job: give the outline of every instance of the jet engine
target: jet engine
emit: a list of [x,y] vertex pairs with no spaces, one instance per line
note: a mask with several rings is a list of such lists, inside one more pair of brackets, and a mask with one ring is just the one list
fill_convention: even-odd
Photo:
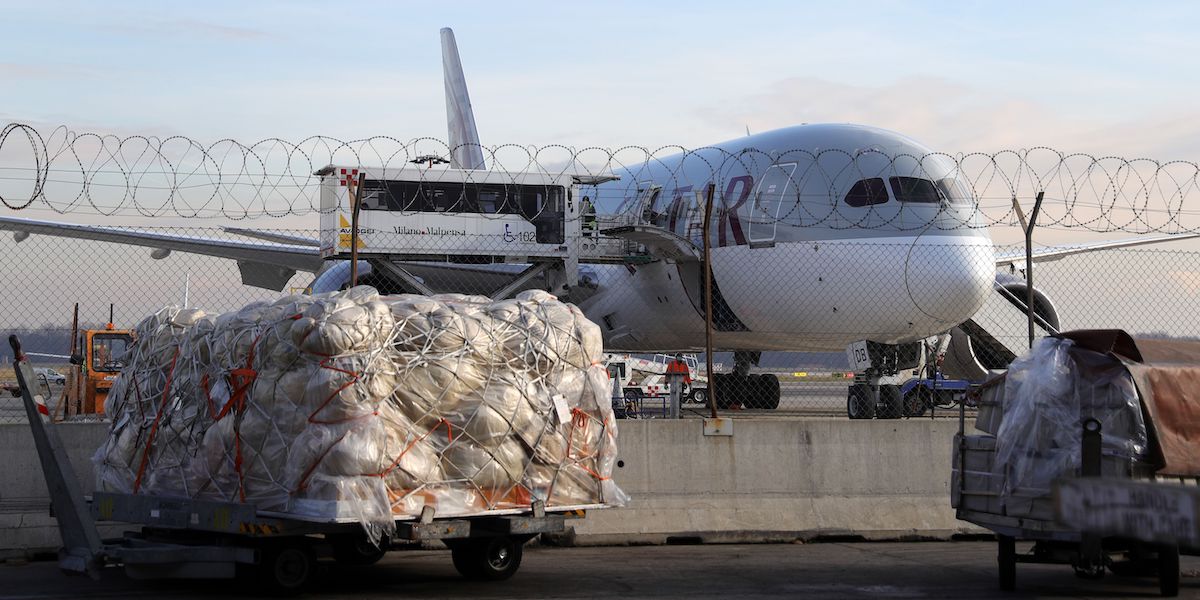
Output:
[[[984,307],[970,319],[951,330],[951,340],[946,353],[943,371],[948,378],[980,381],[986,378],[989,370],[1006,369],[1009,363],[1028,349],[1027,292],[1028,288],[1024,279],[1013,275],[1000,273],[995,277],[994,292],[986,301]],[[1057,332],[1060,326],[1059,315],[1051,299],[1035,286],[1033,293],[1035,324],[1035,335],[1042,336]]]

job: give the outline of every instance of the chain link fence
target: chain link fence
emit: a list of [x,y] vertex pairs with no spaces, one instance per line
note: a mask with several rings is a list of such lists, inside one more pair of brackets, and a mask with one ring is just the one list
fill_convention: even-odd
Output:
[[[1024,299],[1024,275],[996,258],[1021,255],[1021,248],[993,247],[984,237],[936,237],[905,242],[821,240],[765,245],[734,245],[712,249],[715,359],[724,373],[751,359],[750,373],[762,383],[726,389],[722,408],[740,402],[747,414],[846,415],[850,371],[845,346],[855,340],[900,343],[929,352],[941,332],[951,332],[944,369],[948,375],[978,378],[989,369],[1001,368],[1028,346],[1026,314],[1011,298]],[[17,234],[0,237],[0,268],[5,284],[0,294],[0,330],[19,335],[38,366],[65,374],[72,347],[71,328],[74,305],[79,304],[80,329],[104,330],[111,314],[115,329],[129,329],[164,305],[188,305],[215,314],[232,311],[252,302],[275,301],[286,294],[333,291],[350,283],[348,261],[317,262],[316,272],[296,271],[276,290],[242,284],[246,271],[233,259],[182,252],[161,253],[152,248],[96,240]],[[658,351],[702,353],[704,345],[704,301],[701,263],[690,258],[662,259],[647,253],[646,245],[605,235],[598,226],[576,242],[587,247],[616,246],[623,260],[581,264],[574,279],[556,269],[532,270],[526,256],[517,256],[503,233],[464,242],[461,235],[425,234],[428,256],[383,262],[365,252],[358,273],[359,282],[387,293],[450,293],[495,296],[547,288],[579,306],[602,330],[608,351],[646,358]],[[1193,316],[1200,291],[1200,250],[1110,249],[1035,264],[1037,329],[1122,328],[1136,335],[1185,338],[1200,336]],[[274,247],[275,243],[208,227],[139,230],[188,238]],[[80,407],[66,407],[62,387],[49,372],[44,381],[52,412],[77,418],[102,418]],[[0,399],[0,423],[25,418],[17,398]],[[753,399],[774,380],[778,381],[778,406]],[[258,234],[317,239],[317,230],[277,230]],[[702,393],[691,395],[684,413],[705,412]],[[622,385],[650,394],[644,372]],[[920,367],[907,364],[897,377],[904,379],[920,373]],[[465,243],[485,251],[469,256],[454,252]],[[762,350],[760,357],[734,353],[735,349]],[[690,389],[705,389],[706,381],[695,381]]]
[[[1118,327],[1140,336],[1189,337],[1197,335],[1190,319],[1200,285],[1199,246],[1185,240],[1200,230],[1189,203],[1200,188],[1200,164],[1071,154],[1045,148],[954,155],[934,152],[885,131],[816,129],[811,140],[796,130],[769,140],[779,147],[759,149],[733,142],[705,148],[594,148],[499,146],[481,148],[488,170],[452,170],[443,158],[459,150],[434,139],[366,138],[200,142],[186,137],[120,137],[10,124],[0,129],[1,272],[0,328],[19,334],[42,368],[52,411],[60,417],[96,418],[103,405],[65,395],[57,382],[75,353],[95,386],[117,375],[124,342],[103,331],[129,329],[165,305],[188,305],[216,315],[290,294],[336,292],[356,282],[390,294],[457,294],[503,298],[541,288],[579,306],[603,333],[606,348],[627,364],[613,392],[641,407],[665,391],[658,352],[701,354],[705,346],[705,314],[710,313],[719,374],[692,382],[685,407],[699,413],[711,395],[719,408],[789,415],[844,415],[851,411],[848,389],[862,364],[846,348],[855,343],[891,386],[941,370],[946,378],[978,382],[1028,348],[1030,312],[1036,336],[1064,329]],[[1068,250],[1035,263],[1032,291],[1027,286],[1024,246],[995,245],[988,232],[1009,240],[1037,197],[1037,239],[1084,234],[1139,236],[1099,253]],[[903,389],[883,416],[919,416],[940,406],[911,404]],[[0,421],[23,419],[18,403],[0,400]],[[71,335],[75,304],[79,305],[79,330],[99,333]],[[1156,234],[1186,234],[1161,246]],[[705,290],[705,267],[712,270],[711,301]]]

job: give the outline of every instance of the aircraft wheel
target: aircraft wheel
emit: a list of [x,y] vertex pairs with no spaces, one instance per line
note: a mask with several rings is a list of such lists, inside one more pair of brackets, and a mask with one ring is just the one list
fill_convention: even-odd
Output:
[[773,374],[765,374],[761,376],[762,380],[759,389],[762,395],[760,398],[762,404],[761,408],[769,409],[773,410],[778,408],[781,396],[781,388],[779,378]]
[[875,417],[875,404],[872,392],[869,385],[862,384],[852,384],[848,389],[847,414],[850,419],[870,419]]
[[744,409],[756,409],[761,408],[760,404],[761,384],[761,376],[757,374],[750,374],[745,376],[732,375],[739,382],[736,384],[737,392],[735,396]]
[[722,410],[728,409],[735,404],[741,402],[740,386],[736,384],[741,379],[734,375],[725,373],[714,374],[710,382],[711,387],[714,389],[717,408]]

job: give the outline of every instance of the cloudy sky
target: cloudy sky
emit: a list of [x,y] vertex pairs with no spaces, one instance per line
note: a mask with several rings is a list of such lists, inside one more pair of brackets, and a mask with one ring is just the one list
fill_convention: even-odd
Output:
[[403,138],[445,135],[438,28],[455,28],[484,144],[667,145],[696,146],[801,122],[858,122],[901,131],[941,151],[966,152],[1048,145],[1070,151],[1189,160],[1200,158],[1195,57],[1200,55],[1200,5],[1189,2],[1054,2],[1043,5],[960,1],[948,2],[521,2],[344,2],[1,2],[0,79],[6,84],[0,119],[79,129],[162,135],[177,133],[205,140],[387,135]]
[[[1193,2],[1085,2],[1007,3],[966,1],[748,2],[276,2],[76,2],[0,0],[0,123],[17,122],[119,135],[188,136],[207,144],[229,137],[247,143],[274,137],[296,141],[315,134],[350,139],[381,135],[406,140],[423,136],[446,137],[438,28],[455,28],[483,144],[596,146],[695,147],[770,129],[807,122],[855,122],[893,129],[949,154],[1050,146],[1060,151],[1200,162],[1200,79],[1195,75],[1200,48],[1200,4]],[[1047,232],[1036,241],[1052,243],[1073,238],[1071,232]],[[16,215],[55,218],[48,209],[35,207]],[[61,250],[64,265],[82,252],[73,246]],[[0,157],[21,153],[10,138]],[[1192,296],[1199,268],[1186,271]],[[89,221],[77,211],[68,220]],[[999,242],[1016,239],[999,231]]]

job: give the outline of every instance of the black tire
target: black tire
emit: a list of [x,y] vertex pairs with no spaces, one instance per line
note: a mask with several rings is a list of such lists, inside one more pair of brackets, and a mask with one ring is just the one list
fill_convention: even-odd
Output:
[[904,395],[903,404],[903,415],[906,417],[919,417],[924,415],[928,408],[931,398],[931,392],[922,386],[917,386]]
[[308,546],[297,544],[267,546],[261,549],[258,570],[259,581],[266,591],[273,595],[289,596],[301,593],[312,579],[316,569],[315,555]]
[[710,382],[710,387],[714,390],[715,394],[716,405],[718,409],[725,410],[731,407],[735,404],[741,403],[740,386],[736,384],[740,378],[731,374],[719,373],[721,374],[714,374]]
[[693,388],[689,394],[689,401],[696,404],[707,405],[708,399],[708,392],[706,388]]
[[781,388],[779,378],[773,374],[763,374],[761,383],[759,388],[762,395],[762,408],[773,410],[777,409],[779,405],[781,396]]
[[903,399],[901,395],[899,386],[893,385],[881,385],[879,388],[879,407],[877,415],[879,419],[900,419],[903,415]]
[[847,414],[850,419],[872,419],[875,415],[875,404],[872,392],[869,386],[862,384],[852,384],[848,389]]
[[935,396],[932,397],[933,406],[939,409],[948,410],[957,406],[958,402],[955,398],[955,393],[948,390],[938,390]]
[[1016,573],[1016,559],[1015,538],[1009,536],[997,535],[998,549],[998,553],[997,558],[998,562],[999,584],[1000,589],[1004,591],[1011,591],[1015,589]]
[[330,540],[333,558],[340,564],[352,566],[368,566],[377,563],[386,555],[389,545],[389,540],[385,537],[381,539],[379,545],[372,544],[365,535],[355,534],[338,536]]
[[1178,545],[1160,546],[1157,560],[1158,566],[1158,576],[1160,595],[1164,597],[1175,597],[1179,595],[1180,579],[1180,557]]
[[741,390],[741,403],[744,408],[751,409],[759,409],[764,408],[764,402],[763,393],[764,389],[763,380],[763,376],[758,374],[750,374],[743,377],[732,376],[737,379],[741,379],[740,392]]
[[641,413],[642,401],[645,395],[638,389],[632,388],[624,389],[623,396],[625,403],[625,417],[628,419],[637,419],[641,418]]
[[523,553],[523,544],[510,537],[500,536],[469,541],[452,546],[452,560],[457,571],[467,579],[478,580],[499,581],[511,578],[519,568]]

